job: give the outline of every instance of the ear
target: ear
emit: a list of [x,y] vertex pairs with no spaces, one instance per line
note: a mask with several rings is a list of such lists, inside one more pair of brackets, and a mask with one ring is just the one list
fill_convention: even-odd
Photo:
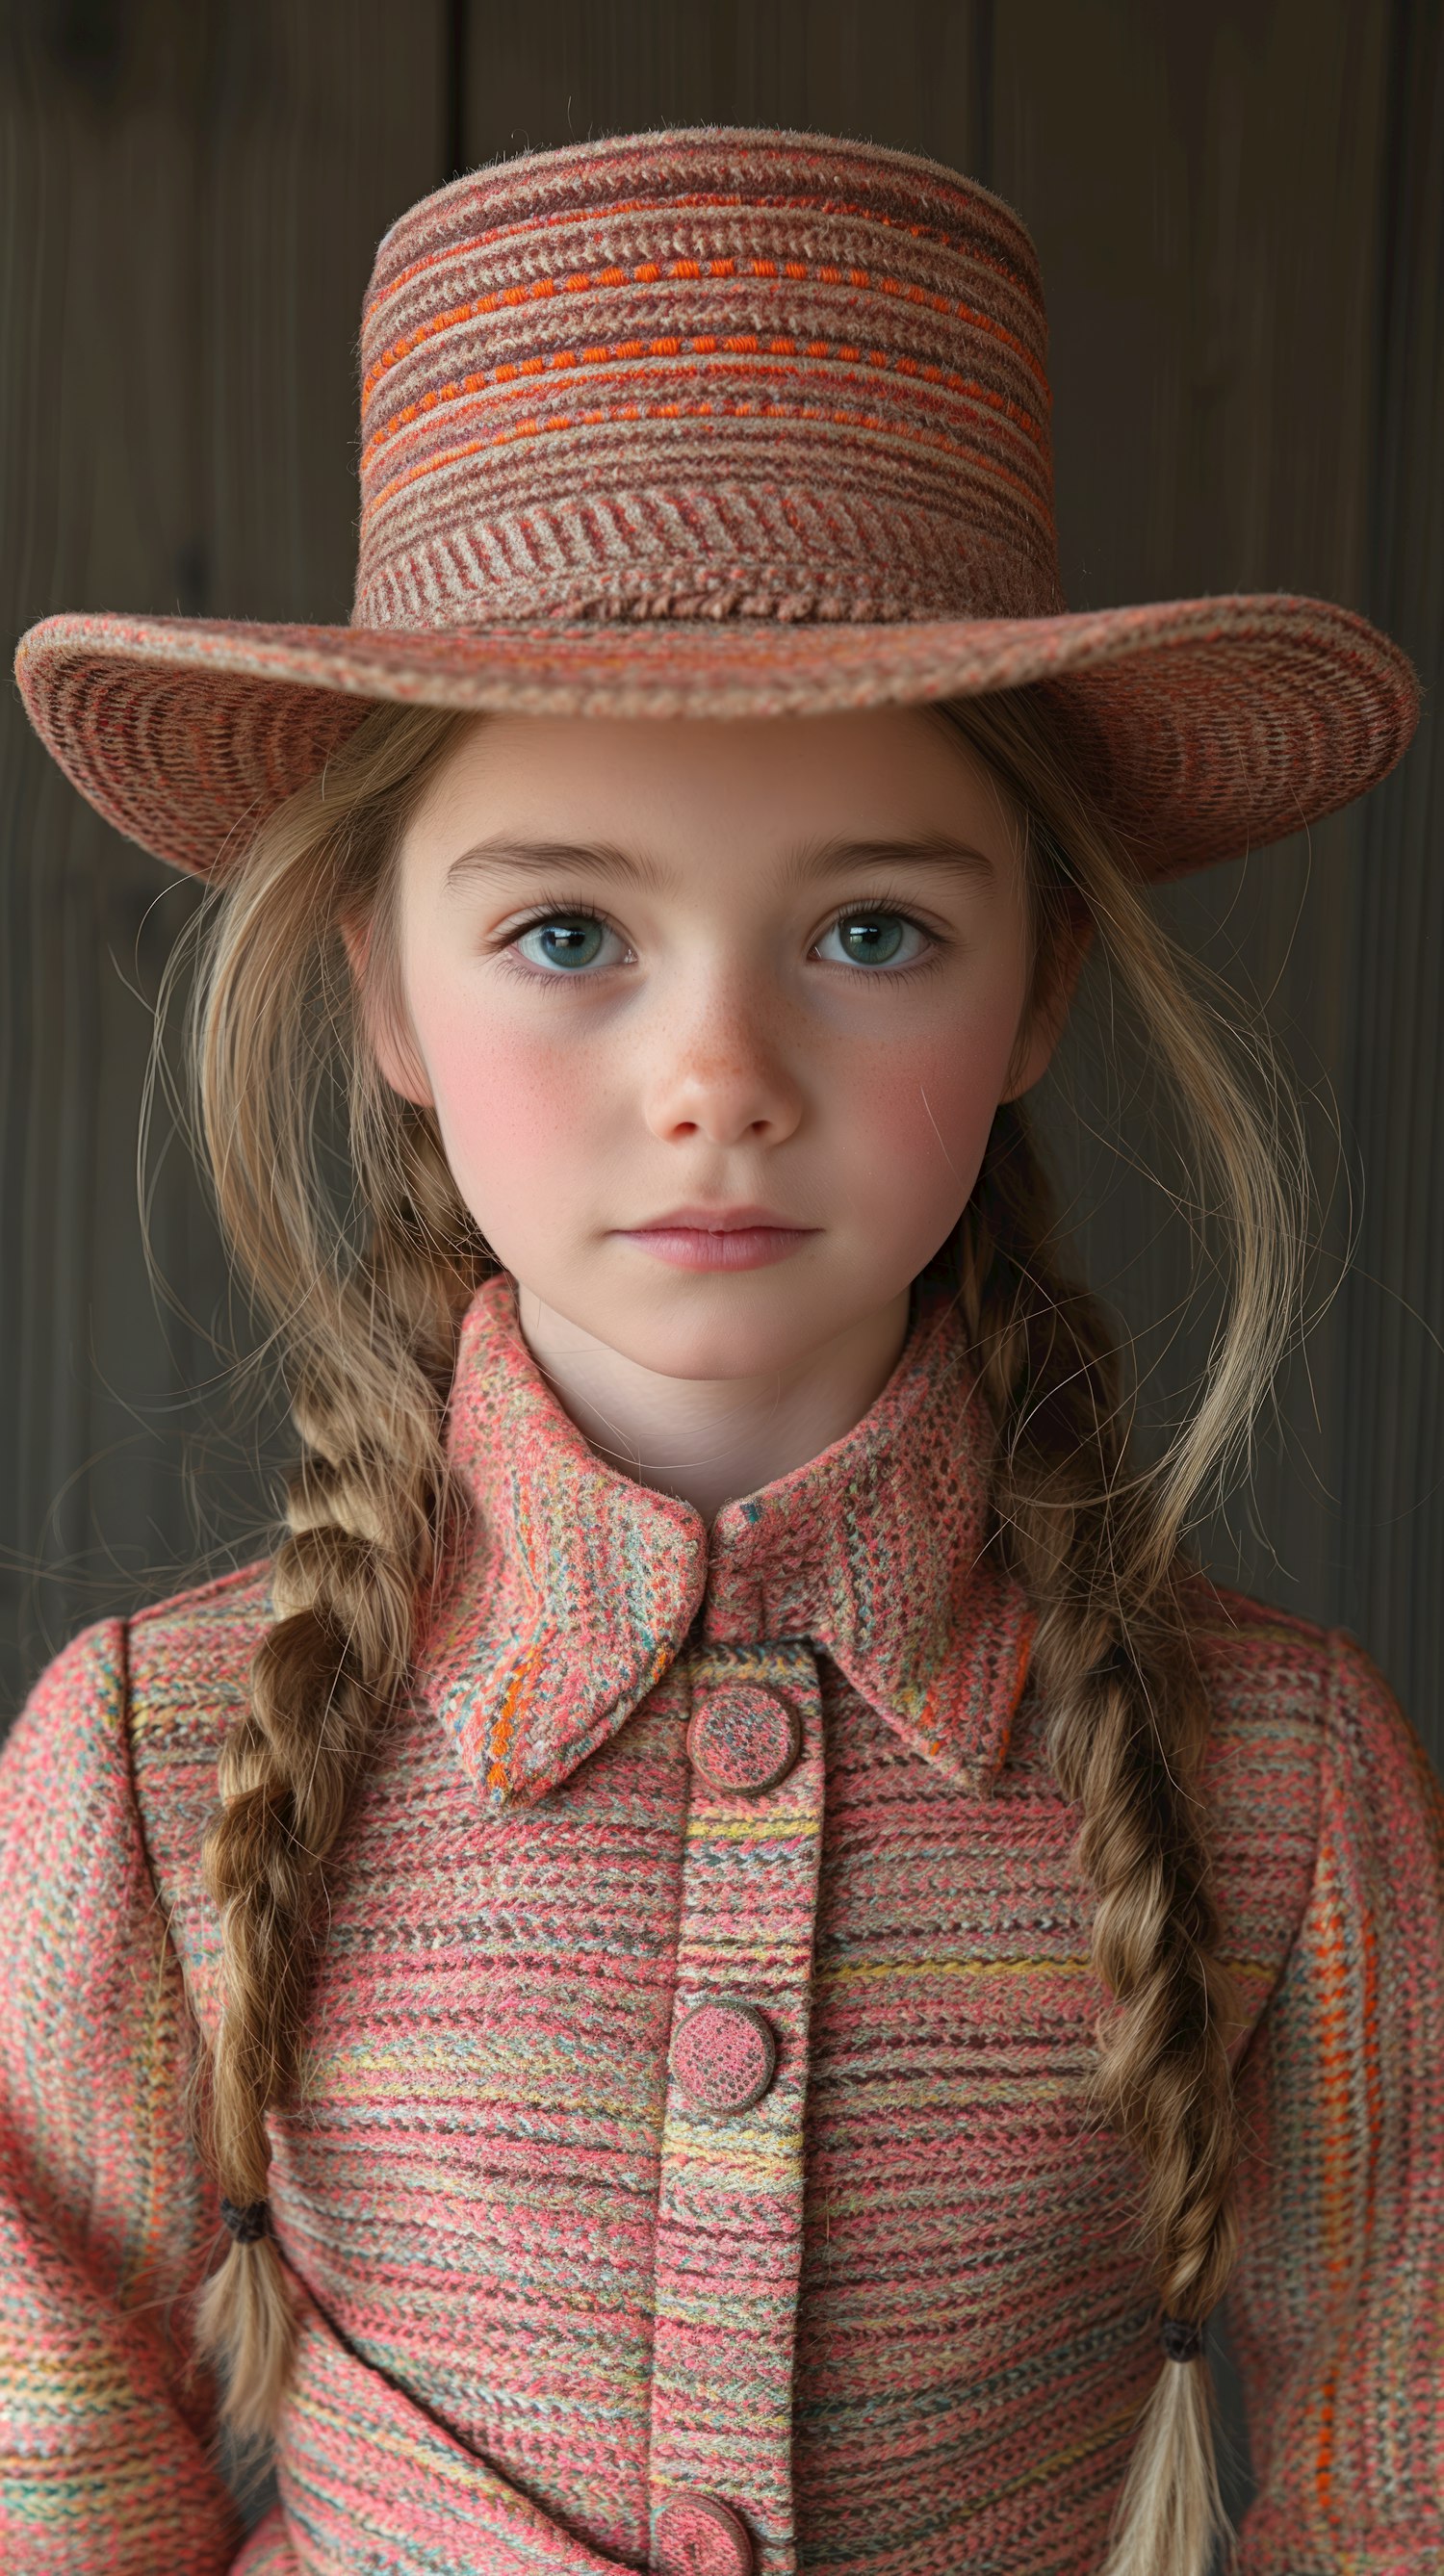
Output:
[[421,1108],[434,1109],[436,1102],[410,1030],[400,1022],[394,1005],[379,992],[372,970],[372,919],[362,921],[342,920],[340,928],[357,997],[357,1008],[383,1078],[399,1095]]
[[1093,935],[1093,921],[1079,905],[1055,934],[1030,1002],[1002,1100],[1010,1101],[1020,1097],[1042,1079],[1062,1034],[1078,979]]

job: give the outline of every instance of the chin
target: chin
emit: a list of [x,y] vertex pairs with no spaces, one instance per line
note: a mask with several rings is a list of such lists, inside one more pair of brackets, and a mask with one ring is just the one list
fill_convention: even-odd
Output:
[[639,1314],[635,1307],[590,1328],[620,1354],[657,1375],[688,1381],[719,1381],[752,1379],[793,1369],[833,1335],[838,1327],[818,1312],[816,1304],[789,1312],[747,1311],[739,1300],[732,1310]]

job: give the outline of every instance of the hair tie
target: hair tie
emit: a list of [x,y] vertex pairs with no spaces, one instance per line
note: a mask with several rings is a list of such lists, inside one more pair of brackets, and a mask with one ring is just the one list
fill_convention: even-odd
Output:
[[225,2225],[237,2243],[248,2244],[256,2242],[266,2234],[268,2225],[268,2203],[264,2198],[241,2208],[223,2196],[220,2202],[220,2214]]
[[1203,2329],[1201,2324],[1183,2318],[1164,2316],[1160,2329],[1160,2340],[1165,2354],[1170,2360],[1181,2363],[1191,2362],[1201,2355],[1203,2348]]

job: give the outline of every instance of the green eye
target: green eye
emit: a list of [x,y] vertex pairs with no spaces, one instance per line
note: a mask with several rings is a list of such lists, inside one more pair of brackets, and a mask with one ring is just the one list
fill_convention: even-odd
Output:
[[546,969],[573,972],[596,964],[608,939],[614,936],[603,922],[591,916],[558,914],[531,926],[514,943],[529,964]]
[[911,963],[922,952],[923,936],[915,924],[899,913],[883,910],[855,914],[835,922],[819,941],[818,953],[830,962],[842,962],[863,968]]

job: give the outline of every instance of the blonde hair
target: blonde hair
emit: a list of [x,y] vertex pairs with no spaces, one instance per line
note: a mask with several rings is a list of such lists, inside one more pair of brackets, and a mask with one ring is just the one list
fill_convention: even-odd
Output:
[[[194,2114],[225,2198],[242,2208],[267,2197],[268,2115],[293,2090],[330,1858],[380,1722],[403,1685],[449,1531],[442,1426],[460,1318],[491,1260],[450,1176],[433,1118],[386,1085],[360,1022],[341,926],[370,927],[378,1008],[394,997],[390,908],[405,824],[466,717],[386,706],[371,713],[319,777],[272,814],[203,921],[192,1030],[198,1121],[224,1233],[284,1348],[301,1451],[274,1568],[274,1617],[253,1662],[249,1707],[225,1739],[203,1867],[222,1930],[224,2007],[213,2052],[199,2064]],[[1222,2294],[1235,2254],[1235,2125],[1228,2048],[1234,2001],[1222,1962],[1199,1775],[1209,1708],[1189,1647],[1187,1532],[1258,1412],[1297,1310],[1300,1162],[1285,1113],[1234,1063],[1217,1014],[1159,926],[1128,860],[1070,773],[1045,706],[1024,691],[937,710],[987,762],[1026,822],[1040,1005],[1079,920],[1087,918],[1150,1052],[1171,1082],[1202,1205],[1214,1209],[1231,1290],[1199,1399],[1154,1467],[1131,1468],[1117,1340],[1099,1306],[1060,1269],[1054,1211],[1022,1108],[999,1110],[980,1178],[954,1239],[960,1302],[1000,1434],[995,1494],[1001,1546],[1038,1612],[1035,1661],[1055,1775],[1082,1817],[1076,1853],[1093,1894],[1092,1957],[1110,2001],[1097,2030],[1096,2101],[1138,2152],[1147,2179],[1141,2226],[1162,2315],[1202,2325]],[[1165,2359],[1138,2426],[1105,2576],[1203,2576],[1222,2514],[1214,2462],[1208,2363]],[[295,2330],[282,2262],[267,2234],[231,2244],[197,2311],[200,2347],[224,2366],[223,2419],[244,2453],[275,2425]],[[349,1190],[338,1191],[324,1141],[338,1084],[347,1122]]]

